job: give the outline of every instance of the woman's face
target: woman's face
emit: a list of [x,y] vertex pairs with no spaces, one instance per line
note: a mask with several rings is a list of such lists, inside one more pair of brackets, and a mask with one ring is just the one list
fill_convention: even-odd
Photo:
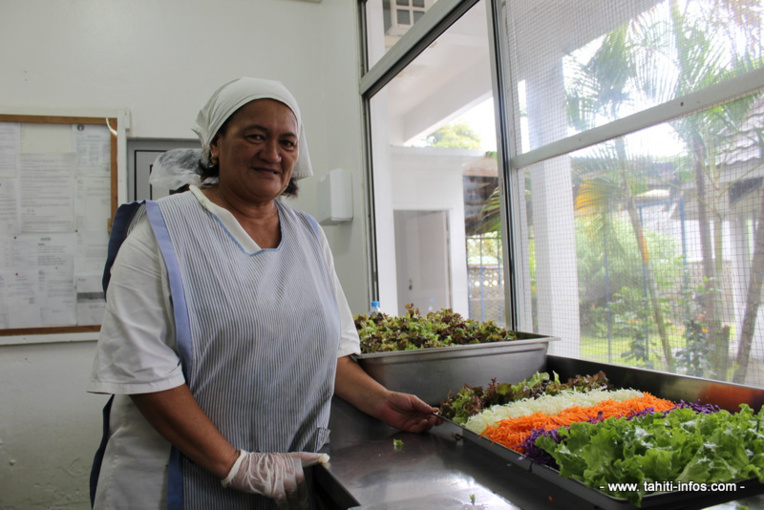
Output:
[[250,102],[238,109],[227,121],[224,128],[215,138],[210,146],[210,153],[213,160],[218,160],[220,172],[220,186],[248,201],[255,203],[270,202],[282,193],[288,184],[298,156],[298,125],[296,117],[289,107],[282,103],[271,99],[259,99]]

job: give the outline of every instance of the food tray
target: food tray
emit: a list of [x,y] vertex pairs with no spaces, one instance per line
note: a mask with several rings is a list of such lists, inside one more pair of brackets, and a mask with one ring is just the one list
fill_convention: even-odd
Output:
[[711,505],[739,499],[743,497],[764,492],[764,486],[757,479],[736,482],[737,490],[726,492],[680,491],[650,494],[643,497],[640,508],[623,498],[617,498],[598,490],[589,487],[579,481],[561,476],[557,470],[549,467],[532,463],[517,452],[484,438],[473,432],[449,420],[445,421],[460,429],[460,434],[466,442],[476,445],[509,462],[528,470],[534,475],[591,503],[595,509],[617,510],[641,508],[658,509],[680,509],[705,508]]
[[[556,372],[562,381],[580,374],[593,374],[601,370],[605,372],[610,382],[618,387],[635,388],[675,401],[684,400],[690,402],[713,403],[731,412],[736,412],[740,403],[746,403],[756,411],[764,404],[764,389],[756,388],[711,380],[656,371],[588,361],[565,357],[549,355],[546,360],[546,372]],[[484,438],[449,420],[444,420],[457,429],[467,444],[477,447],[530,472],[532,476],[537,477],[588,502],[591,509],[614,510],[638,508],[626,499],[613,497],[599,490],[593,489],[578,481],[561,476],[557,470],[532,463],[517,452]],[[658,493],[644,496],[640,508],[661,509],[699,509],[726,502],[764,493],[764,485],[754,479],[736,483],[737,490],[728,492],[693,491]]]
[[501,382],[519,382],[532,376],[535,372],[544,370],[549,343],[560,338],[527,333],[516,332],[518,339],[512,341],[442,347],[400,351],[368,353],[355,356],[360,366],[373,378],[389,389],[414,394],[431,405],[436,405],[452,391],[458,391],[466,384],[472,386],[487,386],[494,377]]

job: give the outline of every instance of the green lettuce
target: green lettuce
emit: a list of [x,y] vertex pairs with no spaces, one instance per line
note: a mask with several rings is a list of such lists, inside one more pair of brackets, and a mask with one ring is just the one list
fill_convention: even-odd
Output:
[[[598,423],[580,422],[558,430],[560,442],[545,434],[536,439],[536,446],[550,454],[558,464],[561,476],[576,479],[588,486],[640,505],[643,497],[649,493],[643,490],[647,482],[687,482],[702,483],[733,482],[757,479],[764,483],[764,431],[762,424],[764,410],[755,413],[744,403],[738,413],[723,411],[706,414],[697,414],[692,409],[678,408],[665,414],[660,413],[650,414],[631,419],[621,418],[610,418]],[[612,490],[607,484],[614,483],[637,483],[638,491]]]

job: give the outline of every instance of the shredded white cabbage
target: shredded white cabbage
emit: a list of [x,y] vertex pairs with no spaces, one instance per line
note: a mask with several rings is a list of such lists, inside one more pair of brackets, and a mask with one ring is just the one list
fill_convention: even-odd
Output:
[[464,427],[480,435],[487,427],[503,419],[525,416],[540,412],[550,415],[557,414],[567,408],[575,406],[588,407],[609,399],[617,401],[622,401],[643,396],[643,392],[631,389],[607,390],[602,389],[585,392],[573,390],[565,390],[557,395],[543,395],[537,398],[528,398],[507,404],[494,406],[468,419]]

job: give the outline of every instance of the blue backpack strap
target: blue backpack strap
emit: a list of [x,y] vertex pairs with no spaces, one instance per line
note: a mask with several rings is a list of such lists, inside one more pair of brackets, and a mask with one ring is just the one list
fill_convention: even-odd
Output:
[[112,225],[112,228],[109,240],[107,256],[102,279],[102,287],[105,296],[110,280],[111,268],[121,245],[127,236],[129,228],[136,213],[145,201],[137,201],[120,205],[115,214]]

